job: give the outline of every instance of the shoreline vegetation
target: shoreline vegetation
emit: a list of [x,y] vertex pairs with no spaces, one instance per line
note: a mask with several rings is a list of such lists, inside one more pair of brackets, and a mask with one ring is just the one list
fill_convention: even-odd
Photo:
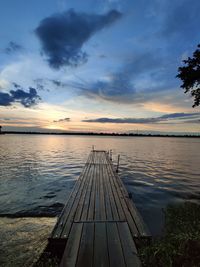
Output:
[[110,136],[135,137],[179,137],[196,138],[200,138],[200,133],[194,134],[170,134],[164,133],[160,134],[148,133],[115,133],[99,132],[101,133],[95,132],[45,132],[31,131],[27,132],[21,131],[2,131],[0,134],[19,134],[38,135],[70,135],[89,136]]
[[190,202],[184,202],[186,203],[169,205],[164,211],[165,217],[165,222],[163,236],[153,239],[151,243],[147,245],[142,247],[139,251],[140,257],[142,261],[142,267],[196,267],[200,266],[200,205]]

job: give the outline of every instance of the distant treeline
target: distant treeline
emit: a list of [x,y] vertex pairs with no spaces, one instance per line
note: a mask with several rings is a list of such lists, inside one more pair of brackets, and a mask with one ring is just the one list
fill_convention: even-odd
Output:
[[1,133],[4,134],[23,134],[42,135],[71,135],[90,136],[118,136],[137,137],[185,137],[196,138],[200,138],[200,134],[196,135],[188,134],[164,134],[166,133],[160,134],[154,134],[148,133],[150,134],[144,133],[105,133],[87,132],[31,132],[13,131],[5,131]]

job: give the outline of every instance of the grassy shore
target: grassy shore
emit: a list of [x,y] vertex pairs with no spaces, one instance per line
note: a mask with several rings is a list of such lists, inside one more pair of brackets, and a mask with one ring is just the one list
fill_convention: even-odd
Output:
[[159,239],[153,240],[151,244],[140,249],[140,256],[142,260],[144,267],[196,267],[200,266],[200,206],[196,204],[187,202],[182,204],[176,205],[171,205],[166,208],[165,213],[165,228],[163,236]]

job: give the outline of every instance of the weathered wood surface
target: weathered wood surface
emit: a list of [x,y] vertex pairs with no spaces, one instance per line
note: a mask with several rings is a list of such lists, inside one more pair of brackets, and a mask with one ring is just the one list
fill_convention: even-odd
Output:
[[128,266],[140,266],[140,261],[138,257],[134,239],[149,235],[147,230],[133,203],[129,198],[128,194],[121,180],[115,171],[112,163],[105,151],[92,151],[89,156],[82,173],[77,181],[53,231],[49,242],[62,242],[66,245],[60,266],[64,267],[67,266],[111,266],[119,267]]

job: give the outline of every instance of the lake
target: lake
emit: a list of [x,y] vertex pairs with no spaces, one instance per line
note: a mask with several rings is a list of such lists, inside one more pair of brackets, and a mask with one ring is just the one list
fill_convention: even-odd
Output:
[[[114,164],[116,164],[118,154],[120,154],[120,163],[119,174],[140,213],[154,236],[162,233],[164,218],[163,210],[168,204],[189,201],[199,203],[200,195],[200,138],[152,137],[75,136],[41,135],[10,135],[0,135],[0,236],[4,241],[0,246],[0,262],[4,266],[8,266],[8,260],[18,256],[17,247],[21,246],[21,259],[17,259],[20,264],[28,261],[31,256],[36,256],[45,245],[46,239],[55,223],[55,216],[59,214],[81,171],[93,145],[97,149],[112,150]],[[42,244],[40,250],[36,250],[38,243]],[[36,254],[31,255],[32,251]]]

